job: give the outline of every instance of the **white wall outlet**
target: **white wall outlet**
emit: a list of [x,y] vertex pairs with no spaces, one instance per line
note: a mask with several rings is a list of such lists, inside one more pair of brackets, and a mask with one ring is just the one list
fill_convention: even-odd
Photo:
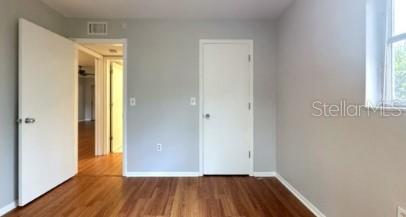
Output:
[[130,98],[130,106],[136,106],[136,98]]
[[191,97],[190,100],[190,105],[192,106],[196,106],[197,104],[197,102],[196,97]]
[[156,147],[158,152],[161,152],[162,150],[162,144],[157,144]]
[[397,217],[406,217],[406,210],[401,207],[398,207],[398,213]]

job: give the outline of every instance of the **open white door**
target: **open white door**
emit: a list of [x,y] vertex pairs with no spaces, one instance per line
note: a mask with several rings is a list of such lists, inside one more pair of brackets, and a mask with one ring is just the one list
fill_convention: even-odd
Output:
[[77,172],[77,144],[75,131],[76,127],[75,88],[76,52],[74,43],[67,39],[23,19],[20,19],[19,24],[19,116],[20,120],[19,131],[19,206],[23,206],[72,177]]
[[118,61],[113,61],[112,64],[111,84],[111,119],[112,153],[121,153],[123,149],[123,118],[123,68],[122,63]]

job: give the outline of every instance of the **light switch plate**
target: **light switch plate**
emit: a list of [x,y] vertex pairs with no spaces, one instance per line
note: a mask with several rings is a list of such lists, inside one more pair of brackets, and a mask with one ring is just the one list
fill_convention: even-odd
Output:
[[136,106],[136,98],[130,98],[130,106]]
[[401,207],[398,207],[398,213],[397,217],[406,217],[406,210]]
[[192,106],[196,106],[197,104],[197,102],[196,97],[191,97],[190,100],[190,105]]

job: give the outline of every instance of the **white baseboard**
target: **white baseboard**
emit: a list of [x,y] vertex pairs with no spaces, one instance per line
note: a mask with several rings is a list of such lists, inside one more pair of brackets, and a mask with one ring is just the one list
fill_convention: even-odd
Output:
[[[128,172],[124,175],[127,177],[198,177],[203,175],[199,172]],[[276,176],[276,172],[254,172],[254,177],[274,177]]]
[[2,216],[11,211],[17,207],[17,201],[16,203],[15,201],[5,206],[0,208],[0,216]]
[[196,177],[200,176],[199,172],[126,172],[126,177]]
[[82,119],[84,120],[79,120],[79,122],[89,122],[94,120],[91,119]]
[[318,217],[326,217],[326,215],[325,215],[314,205],[304,196],[296,189],[286,180],[280,175],[277,173],[276,172],[275,176],[281,183],[305,205],[312,213]]
[[254,172],[254,177],[274,177],[276,176],[276,172]]

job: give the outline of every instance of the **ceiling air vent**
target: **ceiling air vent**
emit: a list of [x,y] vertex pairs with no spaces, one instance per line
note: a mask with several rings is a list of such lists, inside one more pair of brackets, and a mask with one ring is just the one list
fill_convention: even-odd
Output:
[[107,22],[88,22],[88,35],[106,35],[108,34],[107,27]]

